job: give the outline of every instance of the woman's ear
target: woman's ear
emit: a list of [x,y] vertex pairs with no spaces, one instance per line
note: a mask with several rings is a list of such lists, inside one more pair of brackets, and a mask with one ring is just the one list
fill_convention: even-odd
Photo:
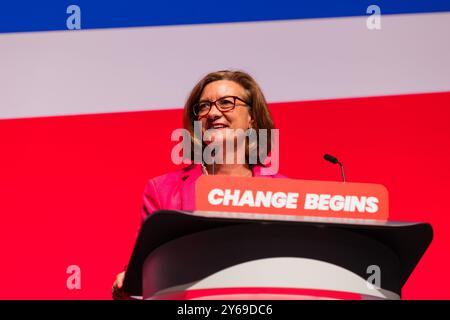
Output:
[[250,114],[249,119],[249,129],[252,128],[254,128],[254,121],[251,116]]

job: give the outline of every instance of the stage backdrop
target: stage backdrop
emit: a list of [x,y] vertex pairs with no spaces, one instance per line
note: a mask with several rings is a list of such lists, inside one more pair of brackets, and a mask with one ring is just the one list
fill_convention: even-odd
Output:
[[[403,289],[404,299],[450,299],[450,279],[445,275],[450,268],[450,221],[447,197],[450,175],[450,44],[447,40],[450,27],[450,3],[446,1],[377,1],[381,16],[379,21],[372,20],[369,1],[350,1],[338,6],[331,0],[305,4],[285,1],[251,2],[228,1],[220,4],[197,0],[147,3],[134,1],[112,3],[79,1],[69,10],[71,3],[3,4],[0,10],[0,244],[2,281],[0,299],[109,299],[114,277],[129,260],[138,226],[144,186],[149,178],[178,168],[170,160],[172,130],[181,127],[182,105],[193,85],[207,72],[228,68],[245,70],[254,76],[266,94],[276,125],[280,130],[280,172],[295,179],[340,180],[340,170],[321,159],[324,153],[334,154],[345,164],[348,181],[379,183],[389,188],[391,220],[429,222],[434,228],[434,241]],[[81,271],[81,289],[67,288],[68,266],[77,265]],[[66,30],[78,25],[81,30]]]

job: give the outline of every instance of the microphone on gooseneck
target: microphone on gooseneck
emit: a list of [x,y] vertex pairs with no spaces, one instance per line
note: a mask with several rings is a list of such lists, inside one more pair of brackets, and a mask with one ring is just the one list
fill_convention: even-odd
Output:
[[325,154],[324,157],[325,160],[330,162],[334,164],[338,164],[340,166],[341,170],[341,171],[343,182],[346,182],[345,172],[344,171],[344,167],[342,163],[335,157],[331,155],[327,154]]

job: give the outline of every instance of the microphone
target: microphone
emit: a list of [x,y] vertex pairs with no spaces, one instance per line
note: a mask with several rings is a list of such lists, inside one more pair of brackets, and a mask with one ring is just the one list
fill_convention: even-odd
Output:
[[331,155],[327,154],[325,154],[324,157],[325,160],[330,162],[334,164],[338,164],[340,166],[341,170],[341,171],[343,182],[346,182],[345,172],[344,171],[344,167],[342,163],[335,157]]

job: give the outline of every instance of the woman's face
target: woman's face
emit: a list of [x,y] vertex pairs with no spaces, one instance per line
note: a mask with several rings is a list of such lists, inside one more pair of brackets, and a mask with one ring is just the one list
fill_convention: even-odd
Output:
[[[207,116],[198,118],[202,125],[202,134],[203,136],[208,129],[212,134],[211,140],[215,140],[218,136],[225,137],[224,130],[229,129],[241,129],[246,130],[252,127],[252,120],[249,107],[246,106],[244,102],[236,99],[236,106],[232,111],[222,112],[213,104]],[[247,99],[244,88],[236,82],[227,80],[219,80],[208,84],[204,89],[199,100],[200,101],[208,100],[209,101],[216,101],[216,100],[226,96],[236,96],[245,101]],[[219,133],[220,135],[214,134]]]

